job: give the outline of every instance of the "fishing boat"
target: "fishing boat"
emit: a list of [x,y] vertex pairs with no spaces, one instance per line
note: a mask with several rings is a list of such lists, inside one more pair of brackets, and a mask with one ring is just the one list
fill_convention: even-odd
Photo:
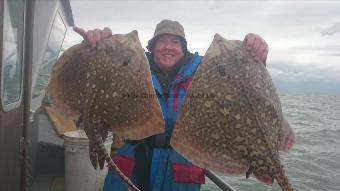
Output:
[[[74,23],[71,6],[69,0],[0,0],[0,28],[1,57],[0,70],[0,101],[0,170],[0,191],[20,191],[24,190],[31,191],[64,190],[65,180],[64,140],[60,135],[63,131],[56,130],[45,106],[47,105],[45,92],[50,76],[51,70],[62,50],[62,46],[65,40],[67,29],[73,27]],[[223,190],[234,190],[211,171],[206,170],[206,176],[212,180]]]

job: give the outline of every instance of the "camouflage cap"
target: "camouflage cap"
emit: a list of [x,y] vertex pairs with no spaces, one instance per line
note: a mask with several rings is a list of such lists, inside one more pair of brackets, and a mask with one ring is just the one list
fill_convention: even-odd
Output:
[[153,46],[155,41],[159,35],[166,34],[170,34],[179,37],[182,43],[182,47],[184,52],[188,51],[187,50],[187,42],[185,38],[184,28],[183,27],[178,21],[174,21],[165,19],[158,23],[155,30],[153,38],[148,41],[148,44],[146,48],[151,52],[152,52]]

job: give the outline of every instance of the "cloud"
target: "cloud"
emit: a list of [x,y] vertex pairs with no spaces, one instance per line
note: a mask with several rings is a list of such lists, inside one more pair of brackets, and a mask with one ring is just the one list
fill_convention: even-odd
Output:
[[[134,29],[138,30],[140,41],[144,47],[153,34],[156,24],[161,20],[166,18],[180,21],[184,25],[189,50],[204,54],[212,41],[214,33],[218,33],[228,39],[237,39],[242,40],[247,33],[252,32],[257,33],[266,40],[270,48],[267,63],[275,81],[284,83],[287,88],[299,85],[299,90],[318,83],[320,88],[340,86],[340,48],[337,34],[340,33],[340,1],[307,1],[303,0],[295,1],[278,0],[274,1],[252,1],[248,0],[238,1],[199,1],[171,1],[165,0],[161,1],[149,0],[140,1],[132,0],[124,1],[120,0],[114,1],[103,0],[99,1],[91,0],[71,0],[76,25],[88,29],[101,28],[108,25],[114,33],[127,33]],[[68,34],[65,44],[65,48],[83,40],[71,30]]]
[[339,57],[340,56],[340,52],[338,53],[322,53],[321,55],[331,56],[335,56]]
[[322,76],[304,71],[288,71],[276,68],[270,68],[269,71],[271,74],[277,78],[283,79],[296,82],[301,81],[308,81],[312,79],[315,80],[321,80],[322,78]]
[[321,35],[324,36],[329,35],[333,35],[337,33],[340,33],[340,22],[338,22],[336,23],[330,27],[327,28],[322,31]]
[[339,51],[340,49],[340,45],[311,45],[307,46],[300,46],[292,47],[300,50],[304,50],[319,51]]
[[336,73],[329,73],[329,71],[318,71],[311,69],[305,68],[302,66],[297,65],[277,64],[273,64],[272,66],[268,66],[268,70],[272,78],[275,85],[279,92],[300,92],[321,93],[325,93],[340,94],[340,79]]

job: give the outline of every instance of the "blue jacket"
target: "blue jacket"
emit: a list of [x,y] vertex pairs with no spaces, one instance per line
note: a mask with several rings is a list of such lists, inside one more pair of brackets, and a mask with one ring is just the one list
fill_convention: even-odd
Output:
[[[153,148],[152,151],[150,178],[150,186],[152,191],[193,191],[200,190],[201,183],[204,183],[204,175],[202,169],[193,165],[187,160],[171,148],[167,149],[159,148]],[[162,91],[159,81],[154,73],[152,73],[152,80],[163,114],[166,131],[163,133],[170,137],[175,123],[178,111],[180,111],[182,103],[188,87],[197,68],[203,58],[196,53],[195,54],[190,61],[182,66],[176,76],[176,77],[171,86],[168,99],[166,100]],[[134,150],[135,146],[130,144],[125,144],[117,153],[114,160],[118,167],[122,170],[125,175],[129,176],[134,183],[136,182],[136,176],[134,168],[135,163],[134,158]],[[109,170],[105,180],[103,191],[124,191],[128,189],[125,184],[115,172]]]

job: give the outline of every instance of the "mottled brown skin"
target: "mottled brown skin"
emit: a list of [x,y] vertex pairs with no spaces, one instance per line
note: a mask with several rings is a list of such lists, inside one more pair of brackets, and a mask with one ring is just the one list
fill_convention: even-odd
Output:
[[164,131],[164,123],[159,104],[156,98],[151,79],[151,75],[147,60],[138,38],[137,30],[125,35],[117,34],[105,40],[95,50],[86,42],[74,46],[67,50],[60,58],[54,68],[48,90],[48,95],[54,108],[66,117],[70,119],[77,120],[83,127],[89,139],[89,153],[92,164],[96,169],[98,162],[101,169],[104,165],[104,160],[108,161],[109,165],[114,164],[106,151],[103,143],[107,137],[107,134],[110,129],[122,139],[141,139]]
[[282,114],[280,101],[269,74],[264,66],[256,62],[246,50],[241,41],[229,41],[216,34],[214,39],[197,71],[189,88],[171,139],[171,145],[180,153],[193,162],[202,167],[225,173],[235,173],[246,172],[247,177],[253,173],[258,179],[272,182],[275,178],[283,190],[288,191],[293,190],[281,163],[278,149],[282,136]]

